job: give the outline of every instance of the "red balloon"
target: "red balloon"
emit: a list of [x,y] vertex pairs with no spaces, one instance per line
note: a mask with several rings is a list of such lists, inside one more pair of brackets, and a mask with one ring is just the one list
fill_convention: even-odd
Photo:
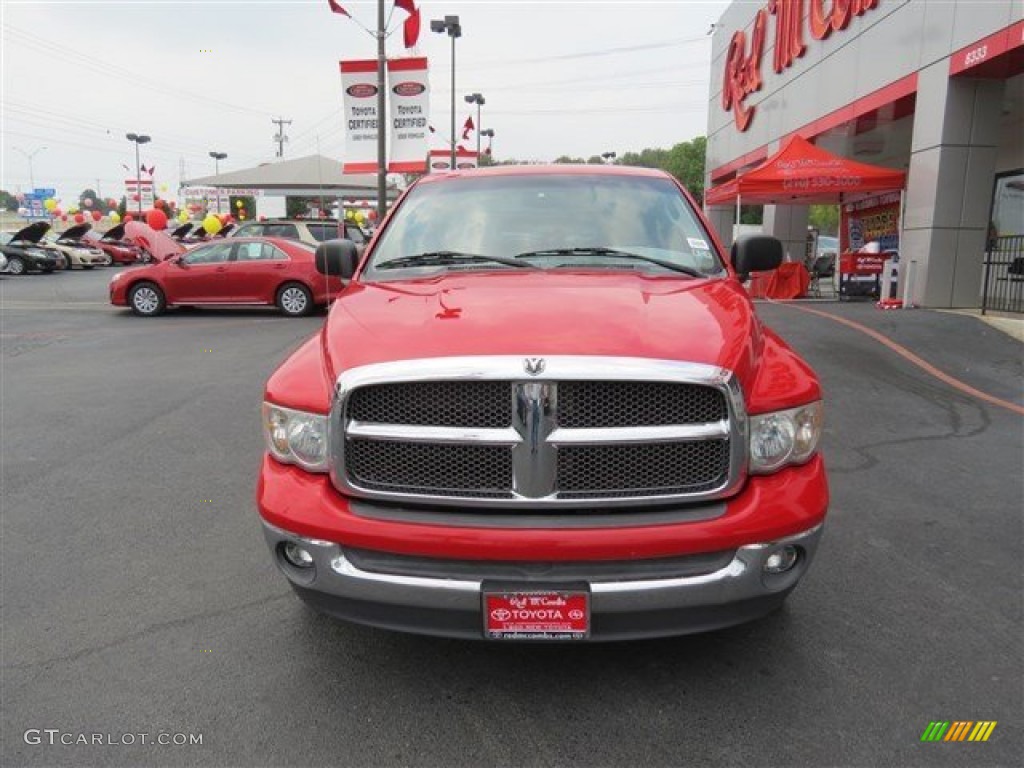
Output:
[[65,214],[66,215],[61,215],[60,218],[62,222],[67,222],[68,218],[69,217]]
[[139,201],[140,199],[139,195],[137,194],[136,194],[132,196],[132,200],[135,201]]
[[53,209],[52,214],[53,216],[58,217],[62,216],[63,214],[62,210],[58,207]]
[[165,206],[165,202],[161,199],[157,199],[155,202],[155,207],[159,208],[163,208]]
[[84,215],[81,213],[79,213],[74,215],[74,219],[75,223],[80,224],[84,223],[85,219]]
[[371,210],[368,214],[368,218],[371,220],[376,220],[378,215],[376,211],[375,210]]
[[168,221],[166,214],[160,209],[155,208],[150,210],[146,214],[146,223],[153,229],[159,231],[166,228]]
[[82,201],[82,205],[85,207],[92,207],[93,203],[93,199],[87,198]]
[[99,211],[92,211],[91,216],[93,220],[98,222],[103,218],[103,214]]
[[117,201],[113,198],[109,198],[107,201],[108,206],[112,209],[116,209],[117,205]]
[[131,214],[126,214],[123,219],[123,221],[127,223],[128,222],[134,221],[134,216]]

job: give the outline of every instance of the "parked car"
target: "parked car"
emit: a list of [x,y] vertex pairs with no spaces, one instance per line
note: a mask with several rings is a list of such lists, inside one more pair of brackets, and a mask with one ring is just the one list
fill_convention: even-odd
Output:
[[3,273],[7,271],[8,264],[6,256],[4,253],[0,252],[0,273]]
[[272,374],[265,387],[263,413],[266,452],[257,481],[257,505],[272,558],[297,594],[316,609],[344,619],[396,630],[487,640],[621,640],[704,631],[752,620],[779,607],[807,571],[821,536],[828,503],[827,475],[817,447],[822,428],[822,391],[814,372],[758,316],[738,278],[779,267],[784,249],[774,237],[739,237],[728,260],[704,215],[678,181],[662,171],[621,166],[515,166],[424,176],[406,191],[362,259],[351,241],[335,240],[317,247],[319,270],[349,280],[321,328]]
[[142,249],[134,244],[124,240],[125,232],[125,224],[119,224],[103,233],[98,233],[94,230],[90,230],[83,235],[83,239],[89,244],[98,248],[106,253],[114,264],[128,265],[142,263],[145,259],[145,255]]
[[230,236],[241,237],[261,236],[266,237],[279,237],[297,240],[315,245],[325,241],[340,238],[349,239],[357,245],[357,250],[361,254],[369,239],[365,232],[355,223],[347,221],[342,223],[334,220],[273,219],[260,222],[249,222],[241,223]]
[[102,250],[81,239],[91,228],[91,224],[85,223],[69,228],[61,233],[50,232],[43,238],[45,242],[62,253],[65,258],[65,268],[69,270],[76,266],[89,270],[97,266],[109,266],[112,262],[111,257]]
[[11,232],[0,232],[0,248],[7,260],[7,273],[14,275],[21,275],[31,271],[50,273],[58,269],[64,269],[66,264],[64,255],[58,250],[44,243],[43,239],[50,228],[50,224],[43,221],[37,221],[19,230]]
[[109,293],[112,305],[129,307],[136,315],[151,316],[161,314],[167,306],[196,305],[275,305],[287,316],[301,316],[310,313],[316,306],[324,305],[342,289],[342,282],[336,278],[326,278],[317,272],[314,263],[314,248],[308,244],[276,238],[232,238],[203,244],[158,263],[116,274],[110,281]]

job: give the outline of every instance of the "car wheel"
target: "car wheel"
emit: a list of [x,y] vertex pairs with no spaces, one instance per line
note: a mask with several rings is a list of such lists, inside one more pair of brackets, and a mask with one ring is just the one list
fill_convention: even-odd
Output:
[[65,264],[64,268],[67,272],[68,271],[72,270],[73,264],[70,256],[69,256],[65,258]]
[[26,266],[24,261],[20,258],[16,256],[11,256],[8,261],[8,273],[14,275],[23,275],[26,271]]
[[307,315],[313,309],[313,300],[311,292],[304,285],[297,283],[287,283],[280,288],[277,295],[277,305],[281,312],[287,316],[296,317]]
[[162,290],[156,285],[150,282],[141,282],[132,287],[129,292],[129,303],[132,310],[138,316],[155,316],[163,312],[166,306],[166,301]]

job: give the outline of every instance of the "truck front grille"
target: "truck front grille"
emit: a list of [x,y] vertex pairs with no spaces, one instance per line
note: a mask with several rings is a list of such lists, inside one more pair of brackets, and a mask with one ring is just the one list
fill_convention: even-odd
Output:
[[552,358],[534,379],[524,373],[524,358],[444,358],[361,368],[341,377],[332,415],[333,479],[341,490],[356,496],[461,506],[584,507],[590,501],[605,507],[715,498],[738,486],[745,463],[745,414],[740,393],[729,373],[703,366],[619,358]]

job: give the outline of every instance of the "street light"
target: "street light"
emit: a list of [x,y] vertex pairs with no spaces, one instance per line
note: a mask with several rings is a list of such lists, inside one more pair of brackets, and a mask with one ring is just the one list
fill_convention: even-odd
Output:
[[484,97],[479,93],[474,93],[464,97],[466,102],[477,105],[477,120],[476,124],[477,142],[477,161],[479,165],[481,129],[481,108],[486,102]]
[[[493,129],[488,129],[482,130],[479,133],[480,136],[485,136],[493,140],[495,133]],[[479,151],[478,149],[478,165],[480,164]],[[489,141],[489,149],[491,145]]]
[[451,169],[456,170],[455,113],[456,75],[455,44],[456,38],[461,37],[461,27],[458,16],[445,16],[443,20],[431,20],[431,31],[442,34],[447,33],[451,40],[452,51],[451,56]]
[[26,151],[16,147],[13,148],[22,154],[27,158],[29,166],[30,184],[30,188],[33,192],[35,188],[34,185],[33,162],[34,156],[48,147],[44,146],[35,149],[31,152],[26,152]]
[[128,133],[125,138],[135,143],[136,165],[136,181],[137,212],[141,218],[142,210],[141,179],[141,175],[139,153],[139,145],[147,143],[151,141],[151,137],[147,135],[140,135],[133,133]]
[[[215,175],[219,176],[219,161],[228,158],[226,153],[211,151],[208,155],[215,160]],[[217,213],[221,214],[220,188],[217,186],[216,198],[217,196]]]

